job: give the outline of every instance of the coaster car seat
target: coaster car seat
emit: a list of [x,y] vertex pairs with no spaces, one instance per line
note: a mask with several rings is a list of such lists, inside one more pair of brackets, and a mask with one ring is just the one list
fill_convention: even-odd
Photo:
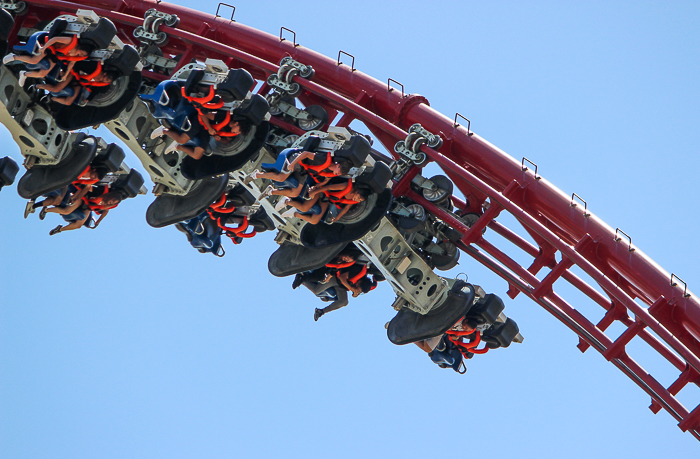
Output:
[[353,135],[350,139],[344,143],[340,149],[336,150],[333,154],[334,158],[344,159],[350,161],[354,167],[361,167],[371,150],[371,146],[365,137],[357,135]]
[[91,164],[95,169],[102,170],[108,173],[118,171],[125,158],[125,154],[122,148],[113,143],[107,146],[107,148],[100,152],[94,159]]
[[336,244],[327,246],[322,249],[315,249],[289,243],[284,243],[273,253],[268,262],[268,268],[271,274],[277,277],[283,277],[303,272],[317,269],[323,267],[344,250],[347,244],[342,242]]
[[[117,30],[115,26],[109,19],[102,17],[96,24],[80,34],[79,40],[95,48],[96,50],[107,49],[117,33]],[[54,22],[54,28],[55,26],[59,21]]]
[[519,328],[516,322],[510,318],[508,318],[504,323],[497,322],[483,333],[482,338],[487,344],[488,347],[492,349],[502,347],[508,347],[519,332]]
[[6,157],[0,158],[0,189],[4,186],[8,186],[12,184],[19,170],[19,166],[17,164],[10,156]]
[[370,189],[375,193],[381,193],[387,186],[387,185],[393,176],[391,170],[387,164],[380,162],[376,162],[374,166],[366,171],[356,178],[355,183],[366,187]]
[[34,166],[25,173],[18,183],[18,194],[24,199],[34,199],[44,194],[64,187],[76,180],[79,176],[91,163],[95,157],[97,149],[97,142],[93,136],[89,136],[80,132],[69,153],[59,164],[50,166]]
[[249,72],[244,69],[230,69],[227,77],[225,81],[217,85],[216,90],[216,94],[222,97],[223,101],[226,103],[232,102],[236,100],[244,100],[249,91],[253,88],[255,81]]
[[184,177],[192,180],[196,180],[221,174],[225,174],[238,169],[257,154],[266,141],[269,130],[269,122],[264,122],[259,126],[251,126],[250,132],[245,137],[241,136],[234,137],[230,144],[224,145],[213,141],[213,154],[196,160],[188,156],[183,159],[181,167],[181,172]]
[[215,222],[208,215],[206,211],[201,214],[191,219],[175,224],[176,228],[184,233],[188,236],[188,240],[193,247],[202,253],[213,253],[218,256],[223,256],[224,252],[221,243],[221,231]]
[[307,224],[302,228],[300,239],[303,245],[310,248],[322,248],[341,243],[346,243],[359,239],[372,229],[386,214],[392,202],[391,190],[385,189],[379,194],[372,194],[362,203],[353,205],[361,212],[353,215],[353,219],[349,223],[344,217],[339,221],[331,225],[321,224],[313,225]]
[[469,312],[475,296],[475,291],[473,286],[461,280],[457,280],[441,304],[424,315],[418,313],[407,308],[402,308],[390,322],[387,331],[388,338],[393,344],[400,345],[407,344],[441,335],[452,327]]
[[7,11],[3,9],[0,9],[0,42],[3,43],[5,47],[2,51],[4,56],[7,52],[7,41],[9,37],[14,26],[14,19],[12,15]]
[[226,187],[228,180],[228,176],[224,175],[206,178],[197,183],[187,195],[181,196],[166,194],[158,196],[151,205],[147,208],[146,219],[149,225],[156,228],[162,227],[192,218],[200,214],[208,207],[220,198]]
[[129,173],[123,176],[110,186],[110,189],[121,193],[124,199],[136,197],[144,183],[144,178],[136,169],[132,169]]
[[251,125],[256,126],[260,125],[264,120],[269,111],[269,104],[265,98],[258,94],[253,94],[251,98],[244,101],[241,106],[236,109],[232,112],[234,119],[239,120],[247,120]]
[[65,130],[75,130],[104,123],[116,118],[121,112],[137,95],[141,85],[141,72],[133,71],[130,75],[117,78],[110,86],[95,88],[85,106],[72,105],[59,107],[53,115],[58,127]]

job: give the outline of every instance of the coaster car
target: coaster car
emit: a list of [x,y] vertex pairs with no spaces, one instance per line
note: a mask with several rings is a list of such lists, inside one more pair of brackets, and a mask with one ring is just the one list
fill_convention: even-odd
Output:
[[167,194],[159,195],[147,209],[146,220],[150,226],[157,228],[184,221],[195,217],[199,215],[221,196],[225,189],[228,182],[228,178],[225,174],[215,177],[210,177],[200,180],[187,194],[182,196]]
[[216,223],[206,211],[195,217],[175,224],[175,227],[180,231],[186,234],[187,238],[191,245],[201,253],[212,253],[218,257],[222,257],[226,254],[221,243],[221,231]]
[[0,158],[0,189],[5,186],[13,185],[17,172],[19,171],[19,167],[15,161],[10,157],[6,157]]

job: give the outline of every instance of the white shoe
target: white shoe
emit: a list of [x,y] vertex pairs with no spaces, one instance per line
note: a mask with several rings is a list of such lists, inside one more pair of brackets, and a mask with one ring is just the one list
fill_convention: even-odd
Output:
[[290,218],[294,217],[294,214],[299,211],[295,208],[291,208],[289,209],[283,213],[281,215],[282,218]]
[[35,213],[35,208],[34,210],[33,206],[35,202],[34,200],[29,200],[25,208],[24,215],[25,220],[27,218],[29,214],[34,213]]
[[271,185],[269,185],[260,195],[257,200],[258,202],[262,200],[263,199],[268,198],[271,194],[273,190],[274,192],[274,187]]
[[281,173],[286,174],[291,173],[290,167],[290,163],[288,159],[286,159],[282,168]]
[[286,207],[288,202],[290,198],[285,196],[283,196],[274,207],[276,211],[280,212],[284,207]]
[[27,73],[26,71],[22,71],[19,73],[19,77],[18,84],[22,87],[23,87],[26,81],[27,77],[26,75]]
[[254,171],[244,178],[243,183],[245,185],[247,185],[254,180],[258,178],[258,176],[260,173],[260,171],[256,169]]
[[12,53],[5,55],[2,61],[3,64],[7,64],[11,62],[15,59],[16,55]]
[[164,126],[160,126],[153,130],[154,131],[150,134],[150,138],[152,139],[155,139],[164,135],[164,131],[167,129]]
[[165,150],[163,153],[164,155],[173,152],[177,151],[177,147],[180,145],[177,142],[173,141]]

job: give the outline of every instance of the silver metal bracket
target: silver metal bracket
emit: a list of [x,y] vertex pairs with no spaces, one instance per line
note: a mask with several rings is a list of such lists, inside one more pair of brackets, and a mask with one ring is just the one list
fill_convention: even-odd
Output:
[[431,148],[437,149],[441,146],[443,141],[439,135],[433,134],[426,130],[419,124],[415,124],[410,127],[409,132],[405,140],[397,142],[394,148],[395,152],[413,163],[417,165],[421,165],[425,163],[427,159],[427,155],[420,150],[424,144]]
[[299,93],[302,87],[297,83],[285,81],[284,79],[280,78],[278,74],[271,74],[267,80],[267,84],[277,91],[281,93],[280,96],[287,94],[291,95],[295,95]]
[[280,69],[277,74],[280,75],[280,72],[288,72],[292,69],[296,69],[298,74],[303,78],[307,79],[311,79],[315,73],[312,66],[308,66],[297,61],[296,61],[290,57],[286,57],[281,60],[280,65]]
[[159,28],[162,24],[171,27],[175,27],[179,23],[179,19],[177,15],[172,15],[160,12],[154,9],[150,9],[145,12],[143,25],[136,28],[133,33],[134,37],[145,43],[152,43],[158,45],[164,45],[168,39],[168,35],[164,32],[160,31]]
[[9,0],[11,1],[5,1],[0,4],[0,8],[7,10],[9,12],[19,15],[23,14],[27,9],[27,4],[23,1],[15,1]]
[[295,106],[283,100],[279,100],[275,105],[274,111],[271,106],[270,112],[274,115],[278,115],[283,113],[297,120],[305,120],[310,121],[315,118],[310,114],[304,110],[296,108]]
[[276,106],[281,103],[284,96],[290,96],[294,97],[300,93],[302,88],[298,83],[293,82],[293,78],[298,75],[306,79],[312,79],[315,73],[313,67],[301,63],[289,57],[286,57],[281,60],[279,68],[276,74],[271,74],[267,80],[267,84],[273,88],[273,93],[268,96],[268,101],[271,106]]

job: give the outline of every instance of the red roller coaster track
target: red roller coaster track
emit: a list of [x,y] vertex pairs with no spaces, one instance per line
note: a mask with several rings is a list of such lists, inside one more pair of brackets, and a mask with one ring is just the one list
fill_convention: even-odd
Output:
[[[510,297],[523,293],[547,310],[580,337],[579,349],[583,352],[592,346],[652,397],[651,411],[657,412],[663,407],[679,422],[678,426],[700,440],[700,406],[685,408],[675,396],[688,384],[700,384],[700,303],[680,279],[662,269],[636,247],[622,231],[613,229],[587,210],[585,204],[565,194],[538,175],[536,165],[518,161],[471,132],[469,121],[449,118],[431,109],[424,97],[407,94],[356,70],[353,65],[329,58],[280,38],[229,20],[182,7],[150,0],[84,0],[79,3],[45,0],[28,0],[29,12],[17,18],[15,29],[82,8],[89,8],[115,22],[124,41],[129,41],[134,29],[143,23],[144,12],[151,8],[180,16],[181,22],[174,28],[162,27],[171,39],[161,48],[167,56],[181,55],[181,64],[206,57],[224,60],[228,66],[245,68],[258,80],[265,80],[268,75],[277,71],[279,61],[286,55],[315,68],[313,81],[294,78],[305,90],[300,99],[327,107],[331,121],[339,111],[344,113],[336,125],[347,126],[354,120],[362,121],[379,141],[391,152],[396,142],[404,139],[410,126],[418,122],[430,132],[439,133],[444,141],[438,151],[422,146],[422,151],[445,171],[467,199],[469,207],[477,208],[488,199],[490,207],[471,229],[413,192],[408,185],[418,169],[410,170],[393,188],[394,194],[408,196],[464,233],[460,248],[510,283]],[[677,379],[667,388],[627,355],[625,346],[635,337],[639,337],[678,370]],[[562,278],[602,308],[600,317],[586,317],[553,290],[553,284]],[[533,258],[529,266],[523,266],[480,231],[487,226]],[[534,245],[493,219],[503,212],[511,213],[538,245]],[[626,329],[617,339],[611,339],[605,332],[616,320]],[[597,285],[590,285],[572,272],[574,265],[584,271]],[[163,80],[167,76],[145,72],[146,77]],[[463,208],[468,204],[457,202],[457,207]],[[270,89],[264,84],[259,92]],[[354,60],[350,55],[343,62]]]

